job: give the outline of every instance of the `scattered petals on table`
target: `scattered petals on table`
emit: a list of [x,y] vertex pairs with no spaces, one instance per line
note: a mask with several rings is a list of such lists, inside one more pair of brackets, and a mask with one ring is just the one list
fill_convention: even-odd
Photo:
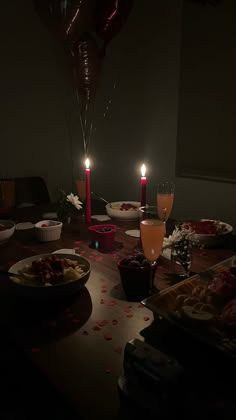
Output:
[[128,318],[132,318],[133,316],[133,314],[131,313],[129,313],[125,316]]
[[145,321],[151,320],[150,319],[148,316],[144,316],[143,320],[144,318],[144,322]]
[[118,320],[114,319],[112,321],[112,325],[117,325],[118,324]]
[[103,257],[99,256],[101,257],[97,257],[96,260],[98,262],[99,262],[103,261]]
[[139,308],[140,308],[140,309],[144,307],[142,304],[140,304],[136,307]]
[[100,302],[101,304],[105,304],[107,302],[103,299],[101,299]]

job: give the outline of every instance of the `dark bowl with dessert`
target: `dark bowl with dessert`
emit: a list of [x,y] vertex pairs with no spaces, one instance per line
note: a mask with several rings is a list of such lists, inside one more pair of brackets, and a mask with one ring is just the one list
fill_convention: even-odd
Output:
[[157,263],[151,267],[149,263],[145,257],[143,253],[138,253],[134,255],[130,255],[126,257],[121,259],[118,263],[118,268],[120,275],[121,281],[123,288],[128,300],[133,301],[140,301],[145,298],[149,296],[153,288],[153,284],[157,267]]

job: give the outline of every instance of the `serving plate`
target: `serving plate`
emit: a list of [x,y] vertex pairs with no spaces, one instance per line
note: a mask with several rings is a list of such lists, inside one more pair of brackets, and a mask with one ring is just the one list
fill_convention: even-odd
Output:
[[191,225],[191,223],[212,222],[217,225],[219,230],[216,234],[214,233],[194,233],[193,237],[192,238],[195,242],[207,248],[216,247],[222,245],[229,237],[232,233],[233,231],[233,227],[229,224],[218,220],[208,219],[201,219],[198,221],[189,221],[182,223],[185,225]]
[[[140,202],[135,201],[123,200],[125,201],[120,201],[108,203],[105,207],[107,212],[108,216],[117,220],[130,221],[138,220],[140,217],[140,212],[139,208],[140,206]],[[122,205],[127,205],[129,204],[135,207],[135,209],[121,210],[120,209]]]
[[223,271],[227,270],[233,265],[235,265],[235,256],[217,264],[204,272],[197,274],[170,287],[142,301],[142,304],[153,312],[155,317],[161,317],[165,319],[176,327],[183,331],[188,335],[215,349],[236,360],[236,330],[232,335],[232,329],[229,334],[229,330],[221,325],[205,322],[196,322],[196,320],[183,317],[176,316],[176,298],[185,294],[191,296],[192,291],[198,287],[206,287],[207,283],[212,280],[215,275]]
[[[91,267],[89,261],[85,258],[76,254],[56,253],[52,253],[62,259],[67,258],[74,261],[77,261],[82,268],[84,273],[81,278],[50,286],[40,285],[35,285],[27,283],[20,282],[14,277],[9,277],[12,286],[15,292],[21,296],[35,300],[54,300],[61,299],[72,296],[78,293],[86,283],[90,277]],[[18,274],[25,266],[33,264],[32,262],[41,258],[50,257],[53,255],[51,254],[39,254],[19,261],[10,267],[8,271],[10,273]]]

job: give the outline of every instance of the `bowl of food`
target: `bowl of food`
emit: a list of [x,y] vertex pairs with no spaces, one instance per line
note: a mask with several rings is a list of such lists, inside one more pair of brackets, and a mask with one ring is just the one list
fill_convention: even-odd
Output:
[[140,202],[134,201],[119,201],[117,202],[113,202],[109,203],[105,206],[108,216],[115,219],[120,220],[130,221],[137,220],[140,218],[140,212],[139,208],[140,206]]
[[111,248],[113,244],[116,231],[116,225],[110,224],[99,224],[97,225],[93,225],[88,227],[92,241],[95,245],[96,248],[104,249],[109,249]]
[[15,224],[13,221],[7,220],[0,220],[0,243],[7,241],[14,233],[15,231]]
[[192,237],[193,241],[200,245],[210,248],[211,247],[216,247],[222,245],[225,241],[232,234],[233,230],[232,226],[224,222],[216,220],[208,219],[200,219],[202,220],[192,221],[182,223],[182,228],[190,230],[194,232]]
[[62,228],[62,222],[58,221],[50,220],[43,220],[35,224],[35,234],[37,239],[41,242],[46,242],[58,240],[60,239]]
[[142,252],[137,254],[128,256],[121,259],[118,263],[118,268],[120,275],[121,281],[123,288],[128,300],[140,301],[149,295],[151,290],[157,268],[156,264],[151,267],[149,263]]
[[85,258],[76,254],[69,254],[56,253],[52,254],[42,254],[27,258],[16,263],[9,268],[9,277],[12,286],[17,294],[35,300],[48,300],[61,299],[72,296],[79,292],[88,280],[90,275],[91,267],[89,261]]

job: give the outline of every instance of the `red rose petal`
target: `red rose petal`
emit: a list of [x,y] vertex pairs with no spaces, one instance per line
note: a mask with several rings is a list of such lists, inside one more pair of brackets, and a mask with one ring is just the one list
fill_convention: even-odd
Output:
[[96,261],[99,262],[103,261],[103,257],[98,257],[97,256]]
[[125,310],[123,310],[127,313],[130,313],[131,311],[131,309],[129,308],[125,308]]
[[109,333],[104,333],[104,338],[107,340],[112,340],[112,335]]
[[128,318],[132,318],[134,316],[132,315],[134,314],[130,313],[125,316]]
[[136,307],[141,308],[145,307],[141,304],[140,304]]
[[101,304],[105,304],[103,303],[107,302],[103,299],[101,299],[100,302]]
[[64,313],[71,313],[71,309],[70,308],[66,308],[64,311]]
[[114,319],[112,321],[112,325],[117,325],[118,324],[118,320]]
[[40,352],[40,348],[32,348],[31,351],[33,353],[35,353]]
[[95,331],[99,331],[102,329],[97,325],[93,327],[93,330]]
[[116,303],[117,302],[113,300],[109,302],[108,305],[110,306],[114,306]]
[[81,256],[82,255],[86,253],[85,251],[80,251]]
[[75,241],[74,244],[77,244],[75,245],[80,244],[83,242],[81,241]]
[[65,316],[67,319],[73,318],[74,315],[71,313],[66,313]]
[[131,304],[127,304],[126,307],[127,308],[132,308],[132,305]]
[[80,247],[74,247],[73,249],[76,251],[80,251]]
[[143,320],[144,318],[144,321],[148,321],[150,318],[148,316],[144,316]]
[[122,348],[123,347],[119,346],[115,348],[115,352],[119,353],[120,355],[122,352]]
[[81,322],[80,319],[76,318],[72,319],[72,322],[76,324],[80,323]]

